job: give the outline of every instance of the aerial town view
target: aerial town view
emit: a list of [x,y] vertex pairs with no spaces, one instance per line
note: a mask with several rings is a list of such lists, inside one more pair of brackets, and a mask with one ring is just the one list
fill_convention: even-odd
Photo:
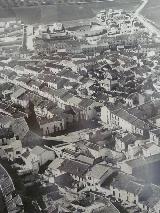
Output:
[[160,0],[0,0],[0,213],[156,213],[160,213],[160,14]]

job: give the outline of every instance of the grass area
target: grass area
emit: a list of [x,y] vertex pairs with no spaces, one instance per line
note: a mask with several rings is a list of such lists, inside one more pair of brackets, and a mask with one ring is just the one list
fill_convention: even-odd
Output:
[[10,9],[0,9],[0,18],[7,17],[19,17],[23,21],[31,24],[40,22],[45,23],[51,23],[59,21],[59,22],[77,20],[82,19],[86,19],[94,17],[97,12],[105,8],[122,9],[129,10],[133,10],[140,4],[141,0],[118,0],[110,1],[106,0],[106,1],[100,3],[80,4],[67,4],[55,5],[36,7],[25,7]]
[[147,4],[144,8],[142,12],[142,16],[143,15],[147,18],[149,19],[156,24],[156,27],[157,25],[160,29],[160,14],[159,16],[160,12],[160,0],[149,0]]

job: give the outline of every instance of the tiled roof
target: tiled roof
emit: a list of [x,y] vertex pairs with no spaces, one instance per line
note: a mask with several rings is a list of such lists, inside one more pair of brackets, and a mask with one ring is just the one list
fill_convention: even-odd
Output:
[[27,91],[23,88],[20,88],[12,94],[11,97],[16,99],[25,93]]
[[81,154],[75,159],[81,162],[86,163],[90,165],[93,165],[94,164],[94,160],[96,159],[89,157],[88,157],[84,155]]
[[135,138],[137,137],[129,133],[128,134],[124,136],[121,140],[126,144],[131,144],[135,142],[137,138]]
[[90,106],[94,103],[94,101],[90,99],[85,99],[87,98],[83,99],[82,100],[79,104],[80,107],[85,108],[89,107]]
[[119,189],[120,190],[124,190],[134,194],[139,194],[144,186],[142,182],[138,182],[138,180],[134,177],[130,175],[128,175],[124,173],[119,173],[113,180],[111,184],[114,187]]
[[57,158],[51,162],[48,167],[49,169],[53,169],[54,170],[60,167],[64,160],[65,159],[59,158]]
[[112,173],[113,175],[114,170],[110,167],[109,167],[105,165],[98,164],[94,165],[87,173],[86,176],[91,177],[98,179],[100,179],[104,177],[105,174],[106,178],[110,176]]
[[72,160],[65,159],[61,166],[60,165],[59,170],[66,172],[66,173],[81,177],[83,177],[89,168],[89,165],[87,164]]

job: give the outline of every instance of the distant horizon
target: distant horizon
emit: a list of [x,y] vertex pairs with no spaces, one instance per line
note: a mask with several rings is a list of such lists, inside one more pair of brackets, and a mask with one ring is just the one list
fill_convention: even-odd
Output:
[[25,7],[21,7],[5,9],[0,9],[0,18],[3,18],[16,17],[20,19],[27,24],[36,24],[40,23],[44,24],[56,22],[70,21],[74,20],[87,19],[93,18],[96,14],[99,11],[106,8],[117,9],[124,9],[129,11],[134,10],[138,6],[141,1],[142,0],[132,0],[134,1],[122,0],[123,1],[117,0],[110,1],[106,1],[97,3],[77,4],[65,4],[49,5],[41,6]]

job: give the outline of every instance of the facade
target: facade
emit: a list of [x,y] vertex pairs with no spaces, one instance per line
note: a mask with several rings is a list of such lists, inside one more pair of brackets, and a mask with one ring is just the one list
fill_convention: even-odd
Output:
[[39,146],[35,146],[32,150],[31,153],[35,155],[36,157],[37,155],[38,161],[40,166],[45,164],[46,163],[51,160],[54,160],[55,159],[55,155],[54,151],[43,148]]
[[105,180],[111,176],[114,172],[115,171],[111,168],[105,166],[101,164],[97,164],[91,168],[86,174],[86,183],[87,187],[92,189],[95,190],[96,190],[101,187],[101,186]]

